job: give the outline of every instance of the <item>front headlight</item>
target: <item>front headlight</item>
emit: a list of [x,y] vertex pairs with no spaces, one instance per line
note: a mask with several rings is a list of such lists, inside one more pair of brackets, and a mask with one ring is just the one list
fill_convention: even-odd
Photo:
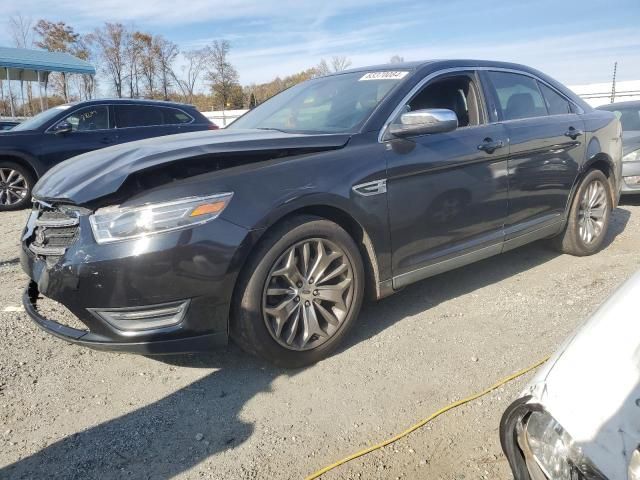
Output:
[[108,207],[99,209],[89,218],[95,240],[100,244],[137,238],[160,233],[182,229],[207,222],[218,217],[227,206],[234,193],[222,193],[204,197],[189,197],[169,202],[145,205],[140,207]]
[[605,478],[598,470],[583,454],[580,448],[575,444],[570,436],[556,420],[545,411],[535,411],[524,417],[516,424],[517,441],[526,463],[526,468],[532,480],[601,480]]
[[640,161],[640,149],[637,149],[623,156],[622,161],[626,162],[639,161]]

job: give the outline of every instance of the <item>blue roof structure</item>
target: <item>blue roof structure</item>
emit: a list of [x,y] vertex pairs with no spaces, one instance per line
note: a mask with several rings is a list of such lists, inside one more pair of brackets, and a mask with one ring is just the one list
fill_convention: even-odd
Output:
[[[41,50],[37,50],[0,47],[0,69],[8,69],[16,71],[47,72],[58,72],[73,73],[89,75],[95,75],[96,71],[93,65],[70,54],[61,52],[52,52]],[[19,79],[10,72],[12,79]],[[0,77],[4,76],[0,70]]]

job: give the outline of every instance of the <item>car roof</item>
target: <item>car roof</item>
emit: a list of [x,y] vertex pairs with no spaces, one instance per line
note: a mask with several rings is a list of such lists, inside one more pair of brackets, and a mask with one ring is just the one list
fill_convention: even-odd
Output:
[[614,110],[617,108],[624,107],[640,107],[640,101],[627,101],[623,102],[618,102],[602,105],[597,107],[598,109],[607,110],[611,109]]
[[537,74],[541,73],[536,70],[525,65],[509,62],[487,60],[469,59],[433,59],[427,60],[381,64],[355,68],[346,70],[328,75],[329,76],[350,73],[377,71],[402,70],[416,71],[421,70],[426,67],[434,68],[473,67],[489,67],[519,70]]
[[108,104],[118,104],[143,105],[177,107],[188,108],[195,108],[193,105],[189,104],[170,101],[146,99],[109,98],[103,98],[99,99],[95,99],[68,103],[67,105],[74,106]]

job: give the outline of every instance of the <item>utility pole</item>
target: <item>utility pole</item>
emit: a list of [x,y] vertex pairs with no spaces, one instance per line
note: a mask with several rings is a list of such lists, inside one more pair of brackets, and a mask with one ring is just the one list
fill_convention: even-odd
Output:
[[616,90],[616,84],[617,64],[617,60],[614,64],[613,78],[612,81],[612,89],[610,103],[614,103],[615,102]]

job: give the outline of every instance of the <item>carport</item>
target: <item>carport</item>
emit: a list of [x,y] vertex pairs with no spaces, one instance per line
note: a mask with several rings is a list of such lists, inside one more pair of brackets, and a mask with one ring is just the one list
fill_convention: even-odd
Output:
[[[0,47],[0,71],[3,80],[7,80],[11,93],[11,81],[16,80],[23,82],[38,82],[41,111],[45,109],[45,105],[42,93],[42,85],[44,82],[44,92],[46,97],[48,80],[50,73],[55,72],[77,74],[94,76],[96,71],[93,65],[70,54],[62,52],[52,52],[40,50]],[[10,99],[11,114],[15,117],[15,111],[13,95],[9,95]]]

